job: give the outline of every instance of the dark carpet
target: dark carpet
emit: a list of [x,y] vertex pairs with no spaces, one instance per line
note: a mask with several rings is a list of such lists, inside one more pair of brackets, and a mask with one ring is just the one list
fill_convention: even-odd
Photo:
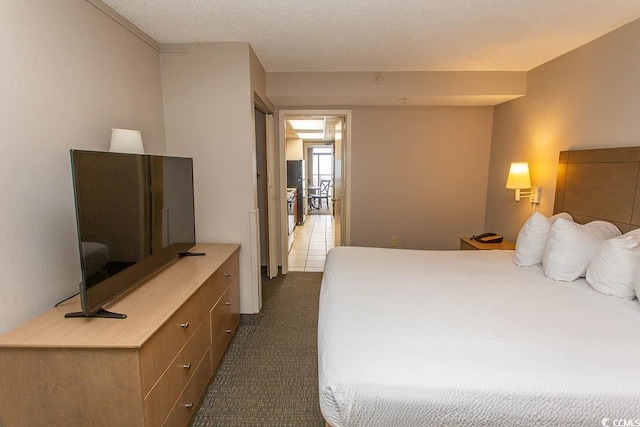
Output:
[[325,426],[319,407],[317,361],[317,323],[319,291],[322,273],[290,272],[286,275],[270,280],[263,277],[263,308],[259,315],[241,317],[241,325],[227,352],[216,376],[210,385],[201,405],[192,422],[191,427],[216,426],[279,426]]

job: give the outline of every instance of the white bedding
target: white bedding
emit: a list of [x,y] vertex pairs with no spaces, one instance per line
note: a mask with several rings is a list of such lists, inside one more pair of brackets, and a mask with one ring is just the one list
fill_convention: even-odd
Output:
[[339,247],[328,254],[322,283],[318,334],[320,397],[323,416],[334,427],[379,426],[601,426],[603,418],[638,420],[640,426],[640,305],[637,300],[623,301],[594,292],[583,279],[573,282],[558,282],[545,278],[540,267],[519,267],[513,264],[513,251],[419,251],[387,249]]

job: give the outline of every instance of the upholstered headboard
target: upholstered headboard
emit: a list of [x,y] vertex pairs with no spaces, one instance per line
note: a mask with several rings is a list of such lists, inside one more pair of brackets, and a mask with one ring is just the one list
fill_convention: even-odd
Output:
[[577,223],[584,223],[595,220],[604,220],[614,223],[623,233],[636,228],[640,228],[640,147],[625,147],[619,148],[580,150],[560,152],[554,209],[554,213],[569,212]]

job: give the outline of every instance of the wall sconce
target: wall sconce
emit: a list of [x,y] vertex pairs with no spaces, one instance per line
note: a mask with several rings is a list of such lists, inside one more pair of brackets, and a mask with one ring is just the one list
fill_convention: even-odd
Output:
[[531,183],[529,170],[529,166],[527,162],[515,162],[511,164],[507,181],[506,186],[507,189],[515,189],[515,200],[520,201],[521,197],[529,197],[530,202],[536,204],[540,204],[541,191],[541,187],[537,186],[531,186]]
[[144,149],[141,135],[141,131],[137,130],[122,129],[112,128],[110,147],[109,151],[112,152],[139,154],[144,154]]

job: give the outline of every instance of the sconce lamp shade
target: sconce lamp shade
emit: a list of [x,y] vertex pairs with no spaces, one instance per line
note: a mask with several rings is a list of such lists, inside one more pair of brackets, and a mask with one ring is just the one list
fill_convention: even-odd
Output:
[[114,152],[138,154],[144,154],[144,149],[141,135],[141,131],[137,130],[121,129],[113,128],[112,130],[110,148],[109,152]]
[[531,183],[529,170],[529,166],[527,162],[515,162],[511,164],[507,181],[506,186],[507,189],[526,189],[531,188]]

